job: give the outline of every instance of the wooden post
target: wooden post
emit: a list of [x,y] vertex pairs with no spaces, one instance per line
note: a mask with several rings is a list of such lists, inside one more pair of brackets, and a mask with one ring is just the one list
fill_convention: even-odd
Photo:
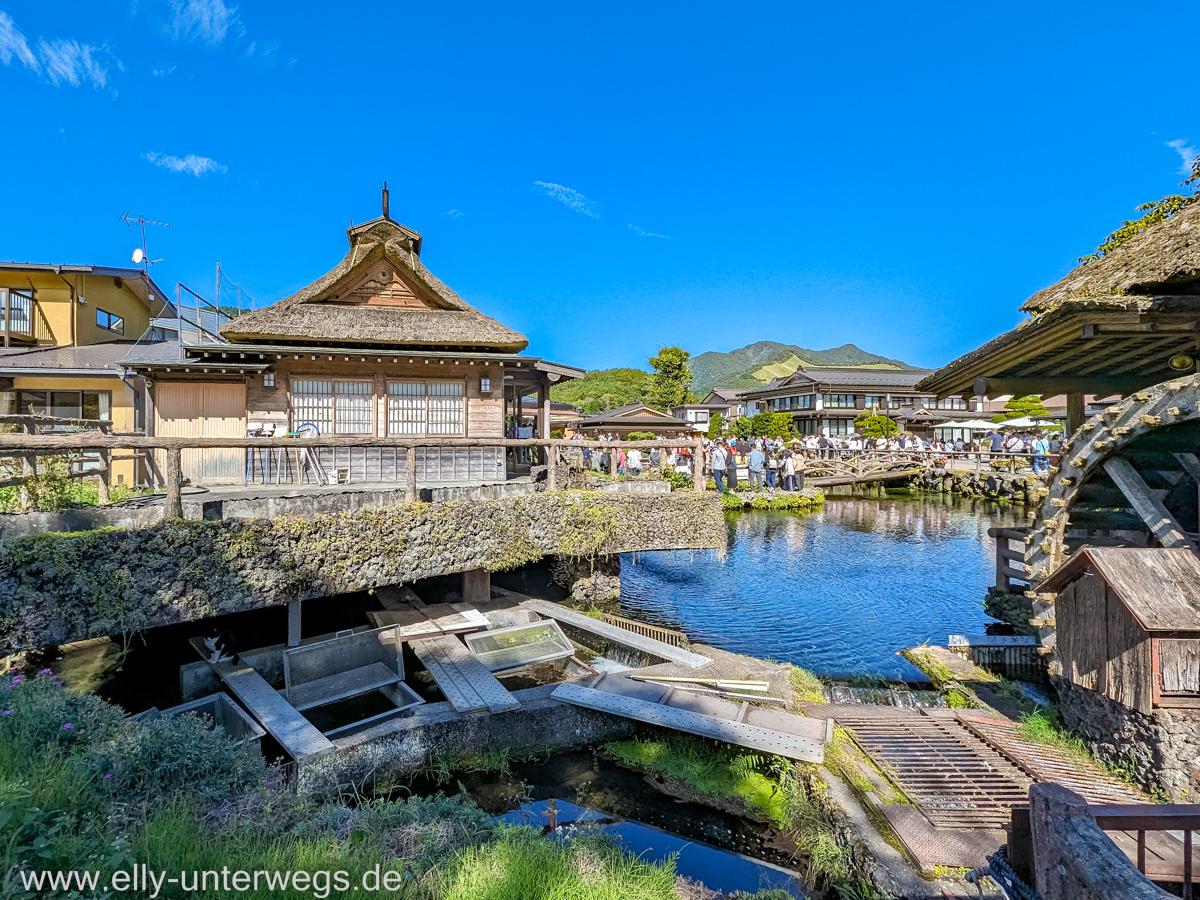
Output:
[[996,587],[1006,592],[1010,591],[1010,582],[1006,572],[1006,560],[1000,549],[1009,547],[1009,542],[1003,531],[998,531],[996,538]]
[[301,641],[301,629],[302,601],[298,600],[288,603],[288,622],[287,647],[296,647],[300,645]]
[[619,480],[618,463],[618,448],[616,444],[612,444],[610,451],[610,479],[615,482]]
[[1084,421],[1084,409],[1083,394],[1076,392],[1067,394],[1067,404],[1066,411],[1067,415],[1064,438],[1074,434],[1082,425]]
[[558,458],[558,448],[548,444],[546,449],[547,467],[547,490],[552,491],[557,490],[557,477],[556,473]]
[[703,438],[697,437],[695,441],[695,447],[693,453],[693,485],[694,491],[702,493],[706,490],[706,480],[704,472],[705,455],[703,442]]
[[101,504],[107,504],[110,498],[109,493],[111,478],[112,452],[108,449],[104,449],[99,452],[101,468],[99,474],[98,495],[98,499]]
[[484,603],[490,601],[490,571],[482,569],[465,570],[462,574],[462,592],[463,602],[471,604]]
[[406,484],[405,497],[406,501],[412,502],[417,500],[416,456],[416,447],[409,447],[406,451]]
[[[550,436],[550,429],[549,384],[544,381],[540,381],[537,388],[538,412],[537,422],[538,426],[538,437],[548,440]],[[543,463],[549,465],[549,453],[544,454]]]
[[1185,548],[1196,552],[1196,548],[1182,526],[1151,491],[1129,460],[1119,457],[1111,457],[1103,463],[1105,471],[1129,501],[1136,513],[1142,518],[1153,537],[1165,548]]
[[182,485],[181,450],[177,445],[166,449],[166,499],[164,507],[164,519],[179,519],[183,517],[181,493]]

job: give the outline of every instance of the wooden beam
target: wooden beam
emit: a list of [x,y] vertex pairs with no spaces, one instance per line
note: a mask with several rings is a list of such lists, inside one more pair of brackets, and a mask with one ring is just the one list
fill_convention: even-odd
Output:
[[1104,469],[1125,495],[1133,508],[1146,524],[1150,532],[1164,548],[1186,548],[1196,552],[1196,547],[1178,522],[1162,503],[1151,494],[1151,490],[1130,462],[1125,458],[1113,457],[1103,463]]
[[1072,392],[1067,395],[1067,405],[1066,410],[1067,416],[1065,428],[1065,436],[1069,436],[1075,433],[1082,425],[1085,420],[1085,406],[1082,392]]
[[991,378],[983,377],[975,379],[974,390],[976,395],[991,397],[1008,394],[1019,396],[1034,394],[1044,396],[1053,396],[1061,394],[1086,393],[1098,396],[1108,396],[1112,394],[1125,394],[1144,386],[1144,379],[1134,378],[1108,378],[1100,376],[1078,377]]
[[405,500],[409,502],[417,501],[416,452],[415,448],[409,447],[406,451],[406,481]]

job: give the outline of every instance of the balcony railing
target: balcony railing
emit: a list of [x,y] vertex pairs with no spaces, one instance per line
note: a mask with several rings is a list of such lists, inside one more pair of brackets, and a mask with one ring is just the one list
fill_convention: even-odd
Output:
[[24,342],[38,342],[51,337],[48,325],[34,296],[10,289],[0,289],[0,331],[3,337],[3,346],[10,347],[14,341]]

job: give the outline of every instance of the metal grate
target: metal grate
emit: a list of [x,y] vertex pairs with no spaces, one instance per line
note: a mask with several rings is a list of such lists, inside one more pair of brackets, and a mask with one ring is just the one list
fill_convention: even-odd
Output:
[[954,719],[899,712],[889,715],[858,716],[853,711],[837,715],[837,722],[851,729],[857,744],[894,780],[934,826],[945,828],[996,828],[1010,821],[1012,806],[1027,804],[1028,788],[1035,780]]
[[1009,758],[1039,782],[1055,782],[1081,795],[1091,804],[1118,804],[1153,803],[1152,799],[1138,789],[1110,775],[1097,764],[1083,759],[1068,757],[1053,747],[1032,742],[1022,737],[1015,722],[997,720],[960,712],[959,718],[966,728]]
[[685,633],[644,623],[614,615],[604,614],[602,618],[604,622],[635,633],[684,649],[688,648],[688,639]]

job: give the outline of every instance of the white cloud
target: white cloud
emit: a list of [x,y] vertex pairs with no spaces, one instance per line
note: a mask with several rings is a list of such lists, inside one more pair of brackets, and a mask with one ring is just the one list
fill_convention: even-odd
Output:
[[39,65],[30,49],[24,36],[15,24],[12,18],[0,10],[0,60],[5,66],[10,65],[14,55],[25,67],[37,72],[41,71]]
[[142,155],[144,159],[158,166],[176,173],[184,173],[199,177],[203,176],[212,172],[226,173],[229,167],[218,164],[214,159],[189,154],[183,158],[156,152],[150,152]]
[[628,224],[627,229],[640,236],[648,237],[652,238],[669,239],[669,236],[663,234],[648,232],[638,226],[632,224]]
[[231,28],[236,33],[240,32],[240,23],[236,13],[236,7],[227,7],[222,0],[172,0],[173,19],[167,29],[177,38],[198,39],[215,46],[223,42]]
[[176,64],[169,67],[152,69],[152,75],[159,78],[164,77],[172,73],[177,68]]
[[10,16],[0,11],[0,62],[7,66],[15,58],[27,68],[58,87],[65,83],[75,87],[89,81],[94,87],[105,87],[108,83],[108,72],[102,60],[114,62],[118,68],[123,70],[121,63],[109,54],[106,46],[94,46],[71,39],[58,38],[50,39],[40,38],[32,51],[27,40]]
[[442,214],[451,218],[455,218],[463,216],[462,212],[456,209],[450,209]]
[[96,58],[100,53],[106,52],[104,47],[98,48],[72,40],[59,38],[49,41],[40,38],[37,45],[37,51],[45,70],[46,77],[56,86],[66,82],[72,86],[78,86],[85,81],[90,82],[96,87],[105,87],[108,81],[107,71]]
[[1166,143],[1167,146],[1175,150],[1180,155],[1182,162],[1180,169],[1180,173],[1190,176],[1193,170],[1193,162],[1200,153],[1195,147],[1190,145],[1186,139],[1176,139]]
[[600,204],[590,200],[579,192],[558,184],[539,181],[533,183],[547,196],[557,200],[573,210],[593,218],[600,219]]

